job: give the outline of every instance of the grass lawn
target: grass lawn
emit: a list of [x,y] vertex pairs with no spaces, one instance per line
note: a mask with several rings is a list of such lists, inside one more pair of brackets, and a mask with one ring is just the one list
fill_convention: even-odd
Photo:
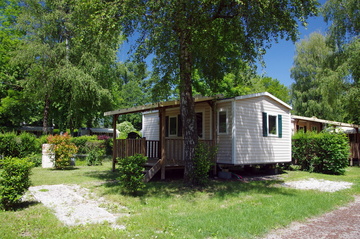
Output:
[[[180,180],[162,182],[158,181],[148,183],[144,194],[138,197],[134,197],[122,195],[118,183],[114,180],[118,176],[110,171],[112,165],[108,162],[101,166],[81,166],[73,170],[57,170],[34,168],[32,178],[33,185],[54,184],[77,184],[90,189],[110,202],[106,207],[113,212],[125,212],[118,205],[126,206],[130,216],[118,219],[118,224],[127,226],[125,230],[116,230],[105,224],[68,227],[64,225],[52,214],[51,210],[38,203],[24,204],[22,208],[9,212],[0,212],[0,238],[253,238],[263,236],[272,229],[282,227],[296,220],[304,220],[309,217],[324,213],[352,200],[352,195],[360,194],[360,167],[348,168],[344,176],[325,175],[295,171],[288,171],[282,175],[283,180],[242,182],[238,181],[225,181],[215,180],[206,188],[202,190],[189,189],[183,186]],[[309,177],[337,181],[347,181],[355,184],[351,189],[333,193],[328,193],[311,190],[297,190],[278,186],[285,181],[289,181],[305,179]]]

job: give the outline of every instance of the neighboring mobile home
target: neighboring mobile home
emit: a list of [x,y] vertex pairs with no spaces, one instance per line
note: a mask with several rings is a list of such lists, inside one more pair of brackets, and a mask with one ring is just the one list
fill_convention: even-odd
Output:
[[[218,149],[216,161],[217,165],[239,165],[272,164],[287,162],[291,162],[291,123],[290,106],[267,92],[225,99],[211,97],[195,98],[195,107],[199,140],[211,145],[216,145]],[[151,158],[158,158],[156,171],[162,168],[162,175],[165,176],[165,166],[183,166],[183,130],[179,108],[179,101],[172,101],[104,113],[105,115],[114,117],[114,123],[119,115],[139,112],[143,112],[143,145],[137,150]],[[130,144],[134,145],[136,141],[129,141],[125,143],[117,139],[114,148],[114,166],[117,156],[127,156],[121,153],[126,151],[133,155],[134,150],[130,150]]]

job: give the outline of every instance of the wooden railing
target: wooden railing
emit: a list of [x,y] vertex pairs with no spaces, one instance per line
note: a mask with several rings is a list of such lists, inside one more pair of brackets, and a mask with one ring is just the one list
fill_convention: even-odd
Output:
[[[155,140],[147,140],[144,138],[140,139],[117,139],[115,148],[116,152],[116,157],[125,158],[123,157],[131,156],[136,154],[140,154],[145,155],[150,159],[157,159],[161,158],[160,149],[160,142]],[[180,165],[184,164],[184,139],[165,139],[166,161],[166,165],[173,165],[171,166]],[[214,143],[212,140],[199,140],[199,141],[207,144],[213,147]]]

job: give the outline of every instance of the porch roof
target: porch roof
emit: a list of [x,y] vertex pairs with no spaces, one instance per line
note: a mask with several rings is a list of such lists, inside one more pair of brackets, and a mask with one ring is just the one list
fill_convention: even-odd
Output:
[[[143,112],[148,111],[157,110],[161,108],[169,108],[176,107],[180,106],[180,100],[174,100],[172,101],[160,102],[152,104],[150,104],[134,107],[116,110],[114,111],[105,112],[103,116],[121,115],[125,114]],[[199,103],[204,102],[211,101],[215,99],[219,99],[216,97],[198,97],[194,99],[195,103]]]
[[360,126],[355,124],[351,124],[342,122],[331,121],[329,120],[319,119],[315,117],[306,117],[302,116],[292,115],[291,117],[293,120],[308,121],[320,123],[327,124],[335,126],[347,127],[356,128],[360,128]]

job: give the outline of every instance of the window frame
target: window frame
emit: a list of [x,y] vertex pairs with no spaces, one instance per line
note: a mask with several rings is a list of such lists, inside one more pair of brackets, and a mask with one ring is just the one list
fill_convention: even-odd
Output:
[[[176,116],[169,116],[168,129],[168,137],[177,137],[178,135],[178,117]],[[172,134],[172,127],[171,120],[174,119],[175,119],[175,134]]]
[[[228,134],[229,121],[228,120],[229,116],[228,114],[228,110],[218,110],[217,115],[217,131],[219,135],[223,135]],[[221,126],[220,123],[221,123],[220,120],[220,115],[221,113],[225,113],[225,131],[220,131],[221,128],[224,128],[219,126]]]
[[[277,131],[279,131],[278,120],[278,116],[277,114],[269,113],[267,115],[267,132],[269,137],[278,137],[279,132]],[[275,117],[275,131],[276,131],[275,133],[271,133],[270,128],[270,117]]]

